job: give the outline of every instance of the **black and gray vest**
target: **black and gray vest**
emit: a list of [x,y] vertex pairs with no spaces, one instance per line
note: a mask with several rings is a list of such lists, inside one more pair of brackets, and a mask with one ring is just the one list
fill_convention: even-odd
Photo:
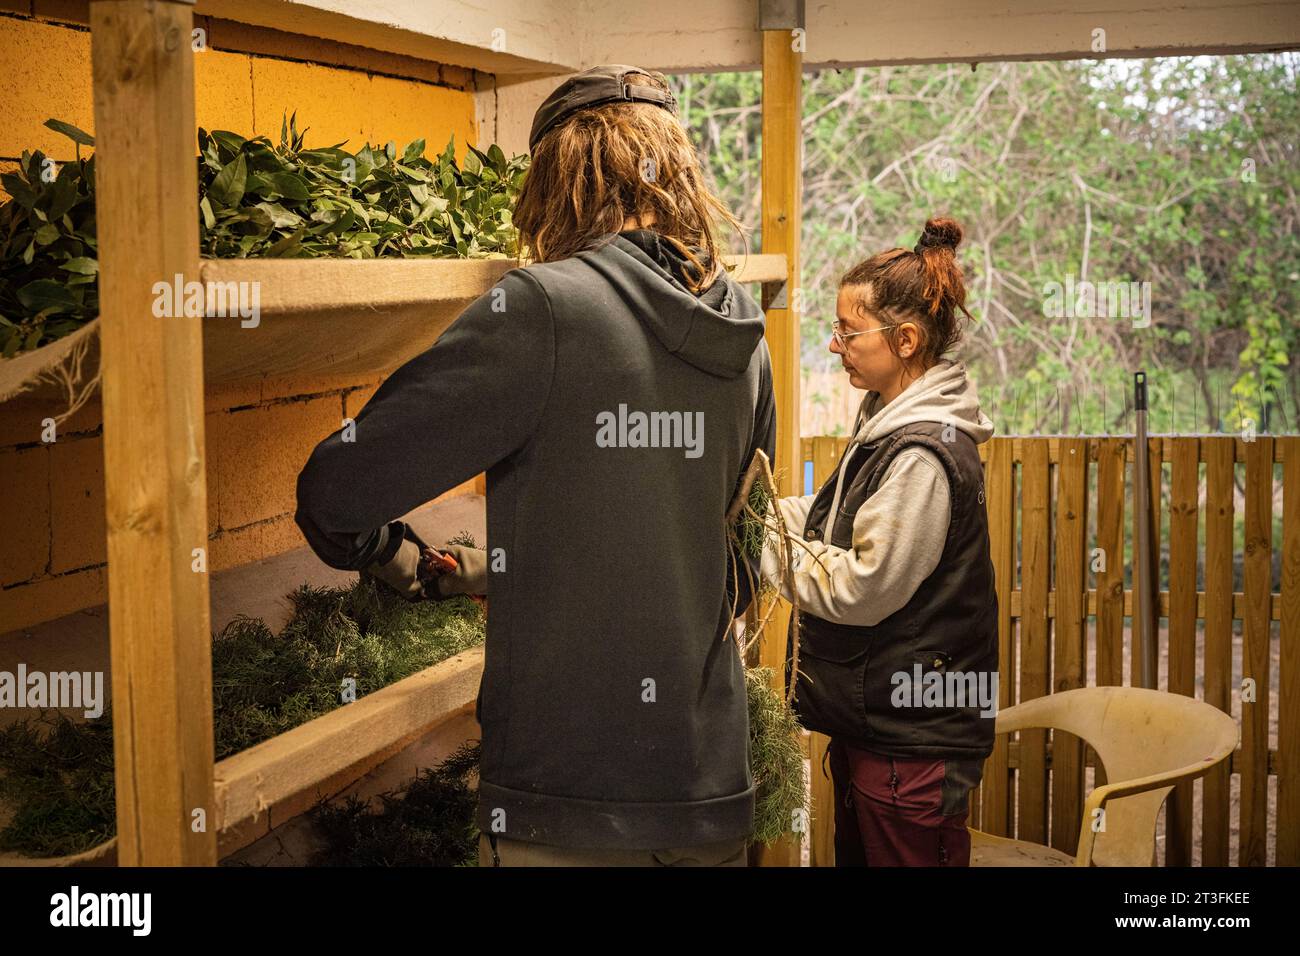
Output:
[[908,446],[921,445],[935,453],[944,466],[950,488],[950,521],[942,558],[905,606],[873,626],[841,625],[801,611],[801,636],[795,709],[804,728],[844,739],[888,756],[950,758],[984,757],[992,752],[995,718],[982,714],[976,687],[995,690],[998,665],[997,599],[989,546],[982,466],[975,441],[958,429],[935,422],[917,422],[902,427],[867,445],[848,447],[850,457],[836,513],[830,516],[839,467],[816,495],[803,529],[805,540],[823,540],[840,549],[851,549],[854,518],[859,508],[875,492],[892,460]]

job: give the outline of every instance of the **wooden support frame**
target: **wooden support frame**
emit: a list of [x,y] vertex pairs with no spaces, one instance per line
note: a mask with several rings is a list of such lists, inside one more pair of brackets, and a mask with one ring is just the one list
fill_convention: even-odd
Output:
[[777,442],[773,470],[784,495],[802,492],[802,464],[800,457],[800,313],[803,297],[801,288],[799,250],[802,192],[802,109],[802,56],[791,28],[763,30],[761,224],[763,254],[781,254],[787,258],[786,282],[764,285],[764,305],[767,321],[766,337],[771,357],[777,417]]
[[199,274],[192,5],[184,0],[94,0],[90,6],[97,170],[106,513],[119,862],[123,865],[214,865],[216,860],[208,577],[206,571],[207,513],[201,320],[195,316],[155,316],[153,285],[179,274],[189,281]]
[[[263,366],[269,352],[284,363],[272,335],[250,350],[230,319],[154,314],[155,284],[199,280],[206,285],[248,282],[271,293],[265,304],[280,335],[302,335],[302,321],[323,322],[365,292],[365,305],[375,305],[376,281],[357,282],[360,273],[382,281],[383,304],[393,312],[414,309],[427,327],[431,301],[442,307],[448,321],[515,264],[506,262],[199,262],[191,0],[92,0],[91,19],[100,220],[101,312],[97,332],[101,340],[117,812],[116,858],[120,865],[215,865],[218,855],[256,832],[261,810],[290,815],[304,810],[303,795],[323,792],[392,754],[440,718],[469,707],[481,668],[481,651],[424,673],[214,766],[204,418],[205,383],[304,370]],[[737,282],[783,283],[789,274],[785,253],[725,257]],[[356,367],[375,371],[392,364],[393,353],[353,357]],[[359,758],[351,749],[360,731],[368,748]],[[205,340],[217,361],[205,376]]]
[[[800,330],[799,249],[802,195],[802,31],[804,24],[803,3],[798,0],[763,0],[759,3],[763,50],[762,83],[761,236],[764,255],[780,254],[787,260],[785,282],[763,284],[763,307],[766,313],[766,337],[771,359],[777,423],[776,454],[772,465],[781,494],[797,494],[802,491],[803,473],[800,437]],[[783,600],[781,608],[772,616],[760,645],[758,664],[771,668],[776,689],[783,694],[789,607]],[[769,848],[758,848],[753,860],[761,865],[799,866],[801,853],[800,841],[786,838]],[[813,820],[830,814],[829,786],[819,786],[820,769],[826,738],[809,741],[809,758],[814,769],[813,792],[823,797],[825,807],[812,807]],[[825,851],[827,840],[811,839]]]
[[456,715],[473,715],[485,651],[480,645],[226,759],[215,767],[215,807],[223,857],[269,833],[273,828],[334,795],[362,775]]

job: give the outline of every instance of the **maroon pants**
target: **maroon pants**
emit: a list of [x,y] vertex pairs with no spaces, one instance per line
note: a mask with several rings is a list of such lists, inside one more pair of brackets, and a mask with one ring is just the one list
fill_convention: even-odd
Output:
[[971,841],[966,827],[970,790],[980,781],[983,760],[905,759],[877,754],[833,737],[827,750],[835,794],[835,853],[837,866],[969,866]]

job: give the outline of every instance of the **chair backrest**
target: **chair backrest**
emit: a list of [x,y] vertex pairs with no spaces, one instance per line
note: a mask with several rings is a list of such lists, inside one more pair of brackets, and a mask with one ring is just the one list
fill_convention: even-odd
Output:
[[[1110,784],[1201,765],[1211,766],[1236,749],[1240,730],[1231,716],[1196,698],[1133,687],[1088,687],[1051,694],[1015,705],[997,714],[998,734],[1031,728],[1059,729],[1084,739],[1097,753]],[[1112,800],[1107,805],[1103,830],[1097,833],[1092,862],[1098,865],[1151,866],[1154,857],[1156,820],[1161,805],[1171,790],[1171,786]]]

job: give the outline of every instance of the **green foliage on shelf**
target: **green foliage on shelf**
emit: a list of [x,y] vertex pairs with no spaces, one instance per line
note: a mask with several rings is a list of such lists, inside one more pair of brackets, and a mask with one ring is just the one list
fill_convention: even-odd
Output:
[[[198,130],[200,245],[203,256],[216,258],[403,257],[506,258],[518,255],[518,235],[511,216],[527,170],[528,156],[507,157],[496,144],[483,151],[470,146],[462,163],[456,161],[454,136],[440,156],[425,158],[425,140],[415,140],[399,152],[394,142],[350,152],[338,145],[308,149],[293,116],[284,120],[278,147],[265,137],[246,138],[233,132]],[[94,158],[80,158],[80,146],[94,146],[93,138],[72,125],[51,119],[45,125],[72,138],[78,151],[78,160],[60,165],[39,151],[23,153],[18,169],[0,177],[11,198],[0,206],[0,357],[40,347],[77,330],[98,315]]]
[[204,255],[217,258],[270,257],[516,257],[518,236],[510,216],[528,167],[525,155],[508,159],[496,144],[484,152],[469,146],[463,165],[457,165],[453,139],[435,160],[425,158],[425,140],[414,140],[400,154],[392,141],[382,148],[366,145],[355,154],[336,146],[308,149],[293,116],[284,123],[278,148],[265,137],[248,139],[226,131],[199,131],[201,246]]
[[11,198],[0,207],[0,356],[7,358],[70,334],[98,314],[98,272],[95,215],[94,158],[80,158],[80,146],[94,143],[86,133],[50,119],[44,125],[70,136],[77,145],[78,159],[60,166],[40,152],[24,152],[16,170],[0,176],[0,182]]
[[326,842],[311,863],[320,866],[477,866],[478,831],[475,821],[477,794],[470,786],[470,777],[477,774],[480,752],[477,744],[463,746],[435,768],[422,770],[416,778],[398,791],[381,795],[380,812],[373,812],[367,802],[352,795],[336,804],[325,803],[313,810],[313,821]]
[[85,723],[75,722],[55,710],[37,719],[23,719],[0,730],[0,798],[10,815],[0,833],[0,851],[17,852],[36,857],[68,855],[86,851],[110,839],[116,831],[112,725],[106,713],[102,719]]
[[[485,620],[480,606],[467,596],[442,601],[409,603],[370,579],[342,588],[301,587],[288,596],[294,608],[289,622],[275,635],[262,620],[242,617],[231,622],[213,641],[214,748],[218,761],[340,707],[345,678],[354,680],[357,699],[483,642]],[[111,708],[98,721],[76,722],[54,711],[0,728],[0,798],[13,815],[0,831],[0,850],[41,857],[78,853],[100,844],[115,833]]]

